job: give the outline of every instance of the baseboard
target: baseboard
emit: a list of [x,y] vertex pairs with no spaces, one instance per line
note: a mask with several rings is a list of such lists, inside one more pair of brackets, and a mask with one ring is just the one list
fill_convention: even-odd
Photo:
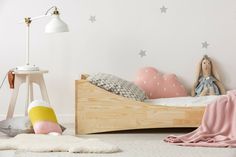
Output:
[[57,117],[59,122],[65,124],[72,124],[73,123],[74,125],[75,121],[75,116],[72,114],[58,114]]
[[[71,124],[75,123],[75,118],[73,114],[57,114],[57,118],[59,123],[64,124]],[[6,115],[2,114],[0,114],[0,120],[4,120],[6,117]],[[14,117],[21,117],[25,115],[22,114],[15,114]]]

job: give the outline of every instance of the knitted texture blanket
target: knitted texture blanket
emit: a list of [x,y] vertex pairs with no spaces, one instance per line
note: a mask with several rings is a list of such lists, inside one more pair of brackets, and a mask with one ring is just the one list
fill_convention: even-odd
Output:
[[192,146],[215,147],[236,147],[236,90],[232,90],[227,93],[227,94],[220,97],[215,101],[207,105],[202,121],[201,125],[195,130],[194,131],[184,135],[178,136],[171,135],[164,139],[164,141],[171,143],[172,143],[183,146]]

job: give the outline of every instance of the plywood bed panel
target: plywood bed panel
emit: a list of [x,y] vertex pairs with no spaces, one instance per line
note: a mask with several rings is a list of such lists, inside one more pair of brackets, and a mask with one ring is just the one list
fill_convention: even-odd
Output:
[[127,130],[135,129],[154,128],[164,128],[187,127],[196,127],[200,124],[204,111],[205,107],[172,107],[157,105],[155,105],[137,101],[113,94],[90,83],[86,80],[75,80],[76,99],[75,122],[76,126],[75,128],[76,134],[84,134],[106,132],[110,131]]

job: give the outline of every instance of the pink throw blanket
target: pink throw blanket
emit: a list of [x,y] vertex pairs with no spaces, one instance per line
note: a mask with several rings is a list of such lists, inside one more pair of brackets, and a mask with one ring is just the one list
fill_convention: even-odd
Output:
[[185,146],[193,146],[216,147],[236,147],[236,90],[228,91],[227,95],[224,95],[219,98],[215,101],[207,105],[202,121],[201,125],[194,131],[184,135],[180,136],[170,136],[163,140],[170,143],[174,143],[178,145]]

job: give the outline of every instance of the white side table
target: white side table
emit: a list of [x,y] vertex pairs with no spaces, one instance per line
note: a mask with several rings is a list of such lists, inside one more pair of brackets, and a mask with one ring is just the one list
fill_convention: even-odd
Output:
[[14,88],[12,93],[8,109],[7,116],[6,118],[8,119],[13,117],[13,115],[17,98],[20,86],[24,83],[26,83],[26,96],[25,114],[27,117],[28,113],[27,111],[29,103],[31,103],[32,102],[34,98],[33,93],[33,83],[39,85],[42,97],[43,100],[49,103],[49,98],[47,92],[45,83],[43,75],[44,74],[49,72],[47,70],[31,71],[18,71],[16,70],[12,73],[15,74]]

